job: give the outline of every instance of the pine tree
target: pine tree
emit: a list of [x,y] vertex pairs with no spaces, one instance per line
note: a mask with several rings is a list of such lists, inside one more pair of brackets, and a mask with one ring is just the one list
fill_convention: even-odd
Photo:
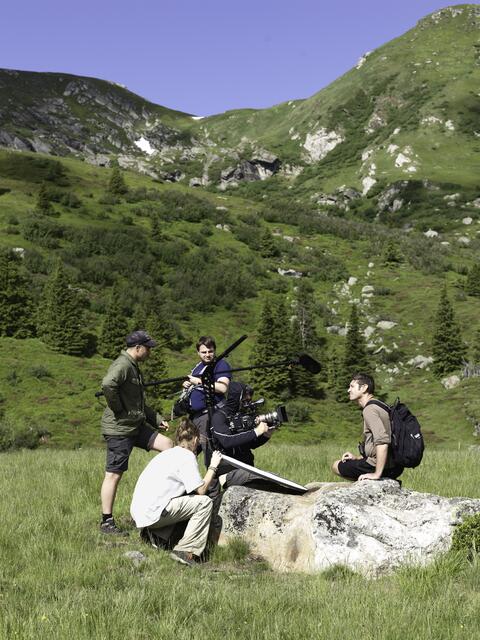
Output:
[[158,214],[154,212],[151,216],[151,237],[154,241],[159,242],[165,237],[161,230],[160,219]]
[[44,342],[59,352],[70,355],[82,355],[86,348],[88,339],[84,330],[84,300],[81,295],[71,284],[60,261],[59,260],[48,278],[45,284],[37,313],[37,334]]
[[128,192],[128,188],[126,184],[123,176],[118,166],[114,166],[111,174],[108,186],[108,190],[112,195],[117,196],[122,196]]
[[267,258],[271,258],[275,257],[279,255],[279,251],[271,234],[269,230],[265,228],[260,237],[260,244],[259,242],[261,257]]
[[[303,353],[307,353],[316,359],[321,360],[321,356],[320,352],[323,342],[318,335],[315,324],[314,293],[313,287],[306,280],[301,280],[296,290],[295,311],[295,316],[292,323],[292,335],[291,342],[292,348],[296,354]],[[291,379],[292,391],[294,395],[314,396],[317,389],[317,378],[300,366],[292,367],[291,374]]]
[[398,249],[397,243],[391,238],[387,241],[383,253],[383,263],[388,265],[389,264],[395,264],[401,262],[401,256]]
[[434,372],[437,376],[441,376],[450,373],[459,367],[464,359],[466,353],[466,349],[461,337],[459,327],[455,319],[453,308],[449,300],[446,287],[444,287],[442,291],[436,316],[432,347],[433,365]]
[[480,263],[476,263],[472,267],[468,273],[467,277],[466,288],[466,294],[473,296],[480,296]]
[[[256,344],[251,358],[253,366],[286,360],[292,358],[291,331],[284,301],[268,295],[265,300],[258,327]],[[287,367],[282,366],[271,368],[252,370],[251,379],[256,390],[257,397],[261,395],[271,398],[289,397],[291,388],[290,374]]]
[[344,352],[338,376],[338,380],[336,386],[336,398],[340,401],[348,402],[348,396],[346,392],[353,375],[360,371],[369,373],[371,367],[369,366],[364,338],[360,330],[358,310],[356,305],[352,305],[351,314],[349,319]]
[[120,303],[121,295],[119,286],[115,285],[112,289],[102,324],[98,348],[99,353],[106,358],[113,359],[117,357],[122,349],[125,348],[125,339],[129,331],[128,322],[124,314]]
[[52,213],[52,206],[50,200],[50,196],[48,188],[43,182],[37,195],[36,206],[35,208],[37,212],[41,214],[48,215]]
[[31,280],[21,272],[21,260],[13,251],[8,251],[0,255],[0,335],[18,338],[26,338],[35,335],[35,315],[33,299],[31,294],[32,286]]
[[473,348],[472,352],[473,362],[476,366],[480,365],[480,326],[476,331],[474,338]]
[[336,401],[345,402],[348,398],[344,378],[341,374],[343,366],[343,356],[337,348],[332,348],[329,354],[327,367],[328,387],[331,391]]
[[[142,371],[146,382],[162,380],[167,377],[167,368],[162,336],[162,321],[157,314],[153,314],[148,317],[147,323],[144,327],[147,331],[157,343],[157,346],[152,349],[149,357],[142,365]],[[161,398],[178,390],[180,386],[178,382],[175,387],[164,385],[153,386],[147,388],[147,395],[149,399],[149,405],[156,409],[157,411],[161,412]]]

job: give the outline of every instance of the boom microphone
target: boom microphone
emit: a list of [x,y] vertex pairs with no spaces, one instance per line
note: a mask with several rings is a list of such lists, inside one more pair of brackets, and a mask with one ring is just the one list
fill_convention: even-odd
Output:
[[306,354],[300,354],[298,357],[298,361],[294,364],[298,364],[308,371],[313,374],[318,374],[321,369],[321,364],[310,356]]

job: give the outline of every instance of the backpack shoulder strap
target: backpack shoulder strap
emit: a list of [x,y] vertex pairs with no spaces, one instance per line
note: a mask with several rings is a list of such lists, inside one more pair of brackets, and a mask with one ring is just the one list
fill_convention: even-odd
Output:
[[378,406],[383,409],[388,413],[390,414],[392,409],[389,405],[379,400],[375,399],[374,399],[367,402],[364,408],[365,408],[370,405],[374,405]]

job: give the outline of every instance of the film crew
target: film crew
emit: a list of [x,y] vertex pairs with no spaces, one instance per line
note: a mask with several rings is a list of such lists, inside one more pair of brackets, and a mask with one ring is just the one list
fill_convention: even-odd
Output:
[[[201,336],[196,345],[197,352],[200,360],[192,370],[187,380],[183,383],[183,387],[188,398],[188,412],[190,417],[199,429],[202,443],[206,442],[207,433],[208,414],[205,391],[203,387],[201,377],[207,366],[214,362],[215,358],[216,346],[215,340],[210,336]],[[223,406],[231,378],[231,368],[228,362],[224,359],[220,359],[215,365],[213,374],[215,397],[215,403],[214,410]]]
[[148,538],[155,547],[166,545],[176,523],[188,521],[182,537],[174,547],[170,555],[175,561],[192,566],[204,550],[207,541],[213,504],[211,499],[205,495],[221,461],[221,454],[217,451],[212,452],[210,464],[202,481],[196,458],[200,437],[198,428],[187,418],[183,418],[177,428],[174,447],[159,454],[152,459],[141,474],[136,484],[131,505],[131,514],[137,526],[142,529],[141,534],[142,538]]
[[366,405],[374,398],[375,387],[374,378],[364,373],[359,373],[353,376],[348,389],[349,399],[357,403],[362,410],[363,418],[363,440],[359,446],[360,455],[354,455],[350,452],[345,452],[340,459],[333,463],[332,468],[334,473],[349,480],[378,480],[382,478],[397,479],[403,471],[403,467],[394,464],[389,447],[391,440],[391,427],[389,414],[387,410],[375,404]]
[[107,404],[101,420],[102,434],[106,442],[106,470],[101,489],[102,517],[100,528],[103,533],[128,535],[118,528],[113,517],[113,508],[118,486],[123,474],[128,468],[129,457],[134,446],[148,451],[150,450],[163,451],[174,446],[170,438],[158,433],[157,429],[168,430],[168,424],[162,416],[145,404],[143,379],[138,365],[149,357],[150,350],[158,344],[143,330],[138,330],[126,337],[126,348],[110,366],[102,382],[102,388]]

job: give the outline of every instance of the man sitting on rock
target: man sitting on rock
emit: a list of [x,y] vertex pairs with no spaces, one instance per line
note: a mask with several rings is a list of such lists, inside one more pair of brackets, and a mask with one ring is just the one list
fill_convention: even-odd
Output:
[[159,454],[151,460],[139,477],[134,492],[131,505],[131,514],[137,526],[142,529],[142,537],[146,537],[156,546],[166,544],[172,533],[176,523],[189,521],[182,537],[174,547],[171,554],[172,559],[189,566],[193,565],[205,548],[207,540],[213,505],[212,501],[206,494],[210,484],[214,478],[221,460],[221,454],[217,451],[213,451],[207,472],[202,480],[199,472],[196,455],[200,439],[199,429],[187,418],[183,418],[177,429],[174,447]]
[[348,391],[350,400],[356,402],[362,408],[363,418],[363,440],[359,446],[361,456],[356,456],[349,452],[345,452],[340,460],[335,461],[332,466],[334,473],[349,480],[378,480],[382,478],[397,479],[403,471],[403,467],[394,464],[389,447],[391,440],[391,425],[387,406],[384,408],[369,402],[374,400],[374,381],[372,377],[364,373],[358,373],[351,380]]

